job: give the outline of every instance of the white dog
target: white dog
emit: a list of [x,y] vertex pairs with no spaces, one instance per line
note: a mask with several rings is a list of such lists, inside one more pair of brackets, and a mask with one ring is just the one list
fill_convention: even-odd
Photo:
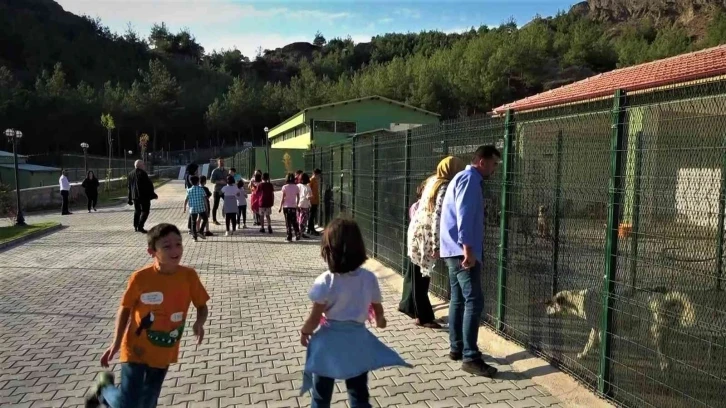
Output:
[[[659,359],[660,370],[666,370],[669,362],[663,352],[661,333],[662,335],[662,328],[670,323],[669,314],[675,308],[681,307],[680,317],[676,320],[676,324],[682,327],[692,327],[696,321],[696,317],[693,305],[689,298],[683,293],[660,288],[653,291],[642,291],[636,292],[634,301],[646,303],[652,315],[652,323],[649,329],[651,340],[656,349]],[[596,346],[601,339],[600,322],[600,304],[602,299],[601,294],[589,289],[581,290],[566,290],[559,292],[545,302],[547,315],[551,316],[560,315],[570,315],[587,321],[590,325],[591,329],[587,343],[581,352],[577,354],[577,358],[581,359],[588,355],[592,348]]]

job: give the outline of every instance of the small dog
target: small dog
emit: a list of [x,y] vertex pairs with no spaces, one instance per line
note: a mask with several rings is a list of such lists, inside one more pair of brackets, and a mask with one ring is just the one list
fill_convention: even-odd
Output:
[[552,235],[550,233],[551,227],[550,219],[548,215],[548,207],[544,205],[540,205],[538,210],[537,225],[537,231],[540,238],[548,238]]
[[[664,372],[668,367],[668,360],[663,352],[662,335],[662,329],[672,323],[682,327],[691,327],[697,322],[693,304],[685,294],[675,291],[670,291],[664,288],[658,288],[652,291],[638,291],[634,296],[636,302],[647,304],[652,316],[652,323],[649,331],[652,342],[658,354],[660,369]],[[596,346],[601,339],[600,322],[600,315],[601,295],[590,289],[581,290],[566,290],[559,292],[545,303],[547,316],[564,315],[570,315],[587,321],[590,325],[591,329],[588,340],[581,352],[577,354],[577,358],[581,359],[588,355],[592,348]],[[681,308],[679,318],[672,322],[668,313],[679,307]]]

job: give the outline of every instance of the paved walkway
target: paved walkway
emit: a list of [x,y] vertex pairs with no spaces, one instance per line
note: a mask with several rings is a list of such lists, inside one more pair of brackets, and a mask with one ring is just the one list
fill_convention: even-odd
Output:
[[[21,407],[58,407],[81,406],[82,398],[100,368],[98,360],[111,339],[117,305],[129,274],[149,261],[143,235],[133,233],[131,207],[117,206],[90,215],[78,208],[76,214],[61,219],[66,229],[0,253],[0,406]],[[164,385],[159,406],[192,407],[309,407],[310,397],[298,397],[305,350],[299,343],[298,330],[310,305],[305,295],[314,277],[324,270],[316,242],[285,243],[280,216],[272,222],[277,231],[272,237],[248,229],[238,237],[217,236],[194,244],[185,233],[184,263],[197,269],[211,297],[210,313],[204,345],[196,346],[190,332],[185,333],[179,363],[171,367]],[[493,360],[502,373],[497,380],[469,376],[447,359],[447,333],[415,328],[410,320],[396,311],[399,294],[384,286],[384,295],[389,327],[376,333],[416,367],[412,369],[392,369],[375,372],[369,377],[373,405],[384,407],[525,407],[558,406],[556,400],[532,382]],[[182,211],[183,187],[176,181],[159,188],[160,200],[153,203],[149,225],[168,221],[186,227]],[[344,392],[334,393],[334,406],[346,407]],[[53,214],[28,218],[30,222],[61,217]]]

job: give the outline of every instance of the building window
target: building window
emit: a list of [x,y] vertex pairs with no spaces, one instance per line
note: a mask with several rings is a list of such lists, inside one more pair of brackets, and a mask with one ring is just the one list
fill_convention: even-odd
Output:
[[334,130],[338,133],[356,133],[357,129],[356,123],[354,122],[342,122],[338,121],[340,122],[336,122],[336,130]]
[[273,145],[289,140],[302,135],[309,133],[309,127],[307,124],[303,124],[296,127],[276,136],[271,139]]
[[335,122],[333,121],[315,121],[314,124],[314,131],[319,132],[317,131],[328,132],[335,132]]

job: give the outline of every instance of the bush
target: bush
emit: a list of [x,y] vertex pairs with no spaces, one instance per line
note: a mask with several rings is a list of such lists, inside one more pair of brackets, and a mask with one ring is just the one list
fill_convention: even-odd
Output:
[[16,207],[13,192],[14,190],[8,185],[0,183],[0,217],[4,217],[9,219],[13,224],[17,215]]

